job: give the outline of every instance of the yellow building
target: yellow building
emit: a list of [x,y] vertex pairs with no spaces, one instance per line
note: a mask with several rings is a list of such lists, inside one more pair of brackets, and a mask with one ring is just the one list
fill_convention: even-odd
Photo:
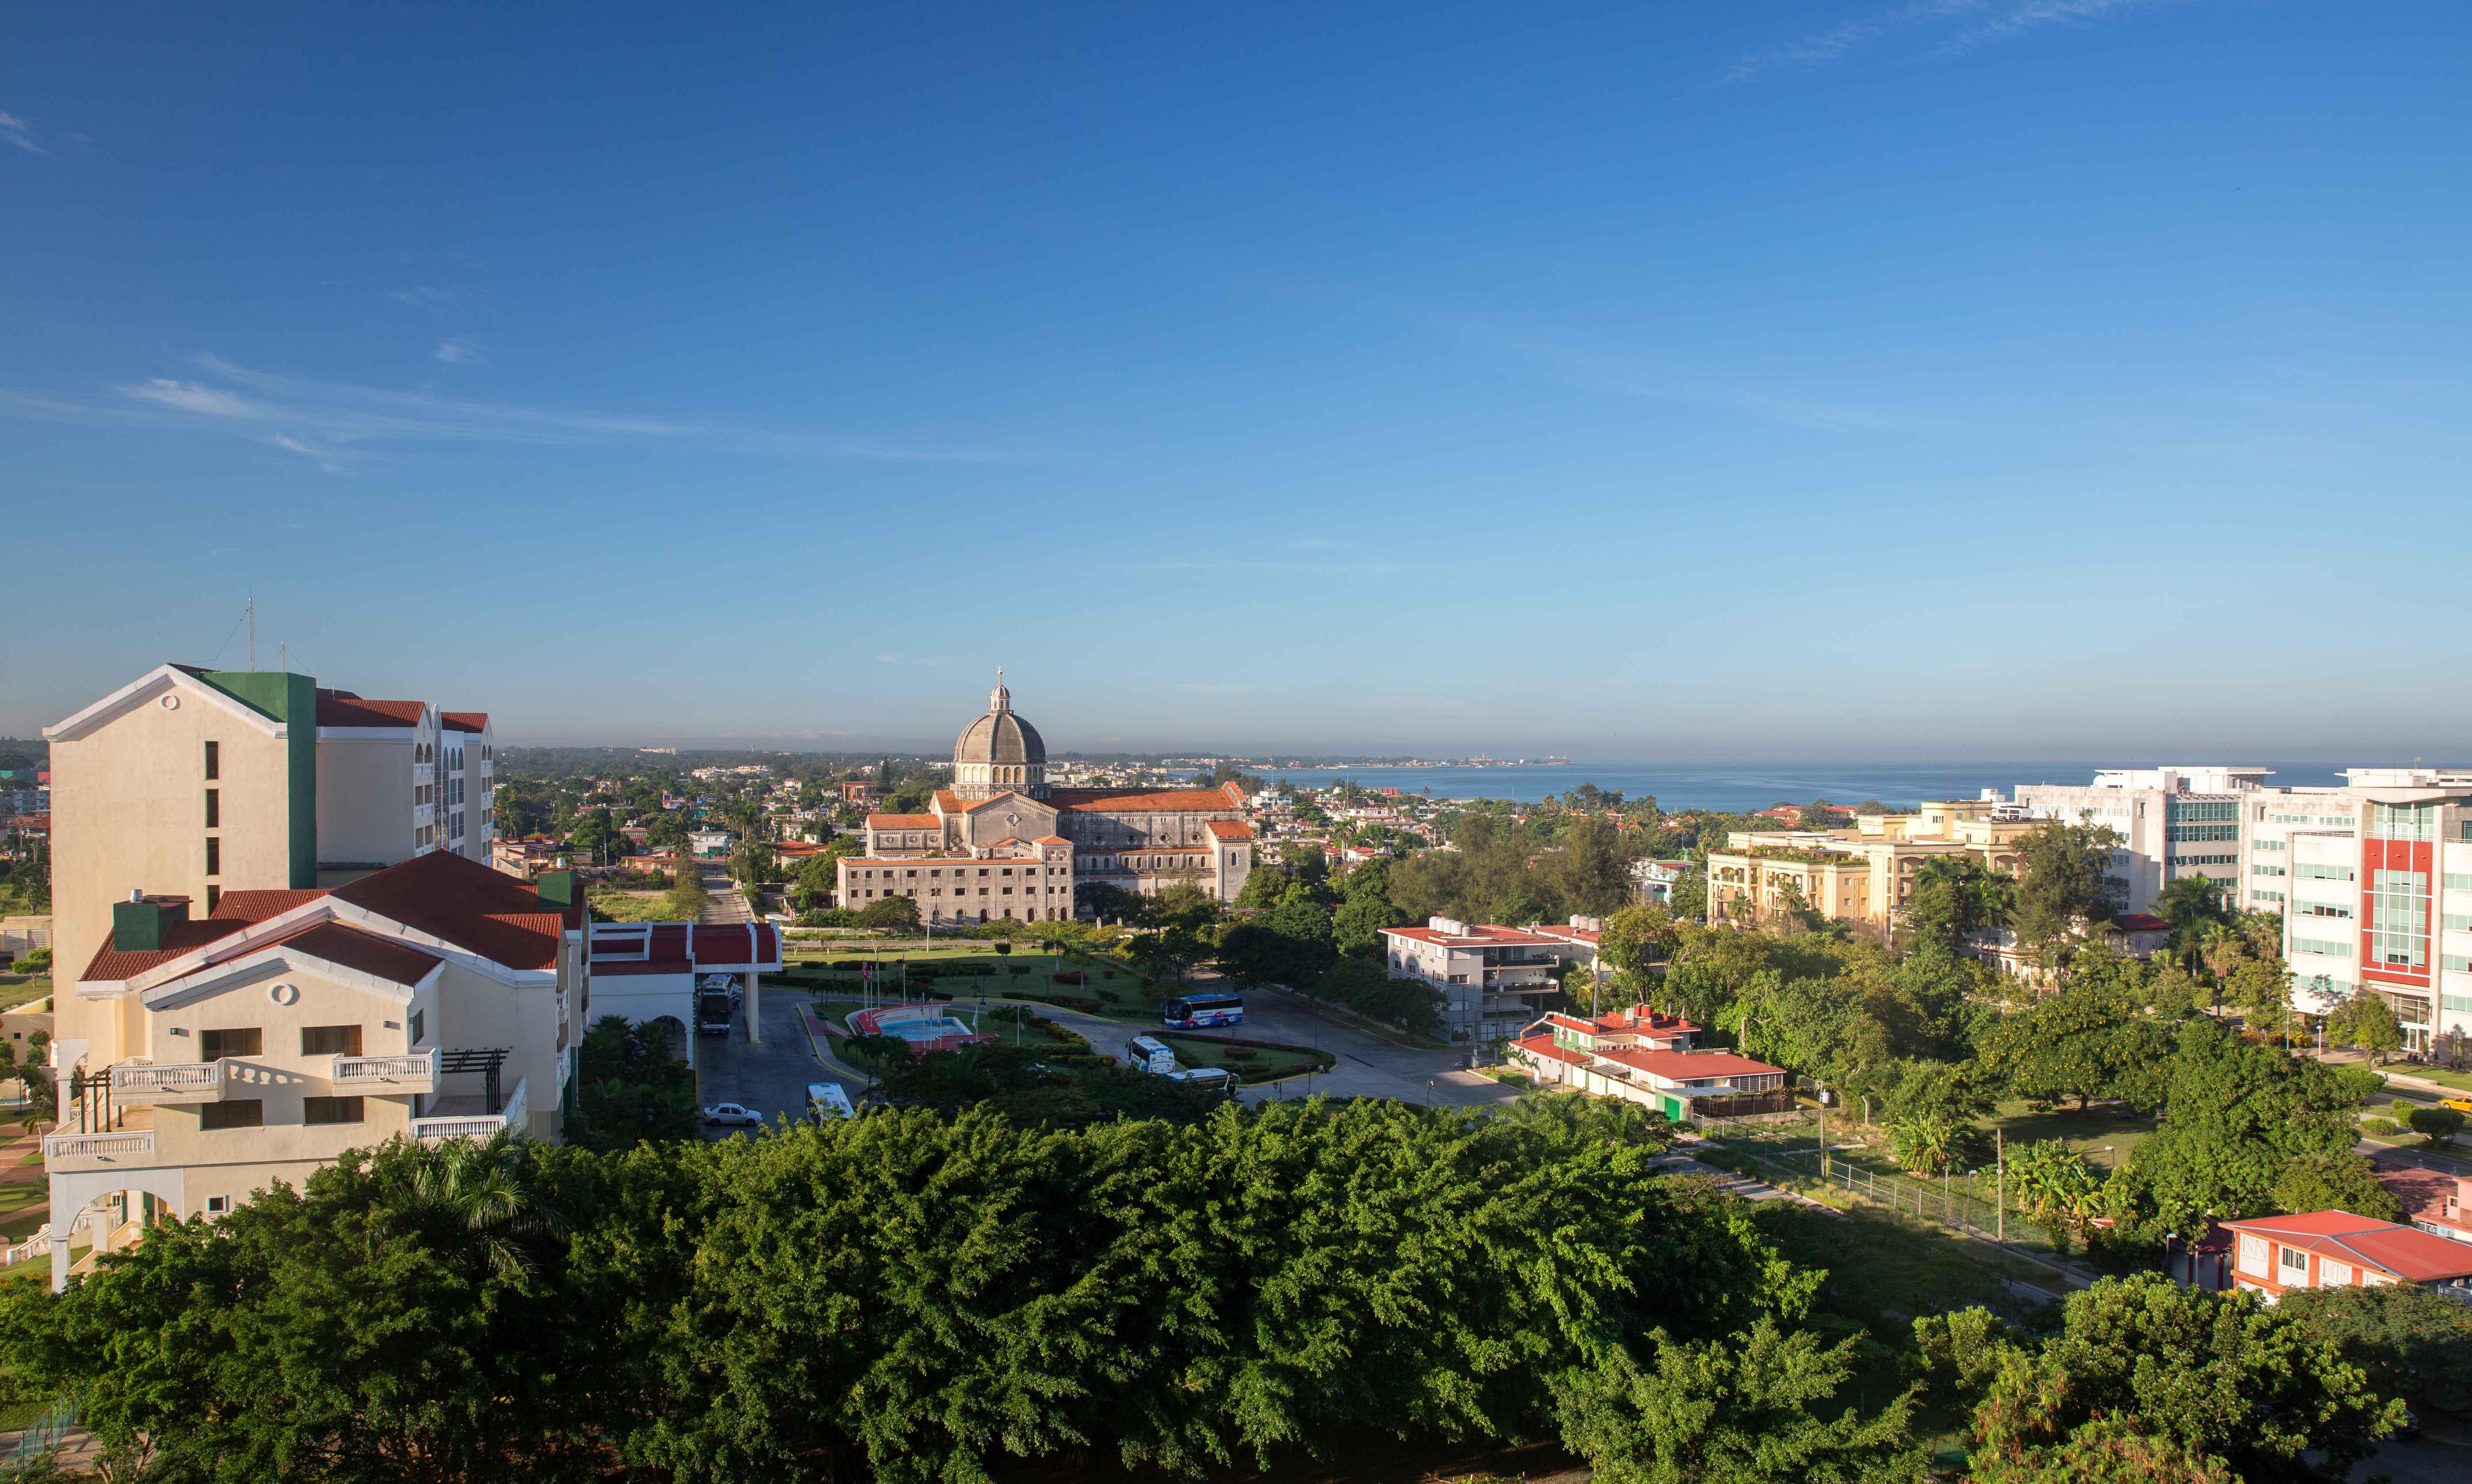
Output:
[[81,966],[60,965],[59,1004],[82,1009],[79,1034],[56,1042],[61,1095],[60,1125],[44,1140],[56,1284],[66,1281],[71,1232],[86,1226],[102,1249],[139,1239],[149,1219],[220,1214],[279,1180],[296,1185],[346,1150],[405,1134],[419,1140],[487,1136],[502,1129],[556,1140],[587,1000],[584,907],[571,872],[526,883],[459,856],[435,851],[332,889],[232,890],[206,913],[179,895],[134,893],[112,905],[109,933]]
[[1707,920],[1766,923],[1786,912],[1796,902],[1825,917],[1886,937],[1901,920],[1913,894],[1915,872],[1933,857],[1971,857],[1992,870],[2013,871],[2016,863],[2014,841],[2036,824],[1997,800],[1926,802],[1913,813],[1863,815],[1851,827],[1827,831],[1735,831],[1723,850],[1712,849],[1707,855]]

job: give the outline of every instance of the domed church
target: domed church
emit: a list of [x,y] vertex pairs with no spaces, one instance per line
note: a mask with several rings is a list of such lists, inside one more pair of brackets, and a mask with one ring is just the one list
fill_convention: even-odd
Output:
[[1054,789],[1047,784],[1045,744],[1036,728],[1014,712],[1000,670],[987,711],[962,730],[955,743],[953,787],[937,792],[926,814],[868,814],[866,856],[839,862],[839,904],[856,909],[895,895],[914,899],[922,920],[942,923],[1062,920],[1074,916],[1077,885],[1092,881],[1149,895],[1175,883],[1192,883],[1224,904],[1235,900],[1252,865],[1252,836],[1242,789]]

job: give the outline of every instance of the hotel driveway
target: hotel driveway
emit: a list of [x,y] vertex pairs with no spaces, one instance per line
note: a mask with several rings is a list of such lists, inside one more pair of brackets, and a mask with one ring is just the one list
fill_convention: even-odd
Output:
[[[1197,1034],[1222,1034],[1322,1049],[1336,1054],[1337,1064],[1328,1072],[1241,1090],[1239,1099],[1248,1103],[1311,1095],[1377,1097],[1439,1106],[1483,1106],[1509,1102],[1518,1095],[1514,1089],[1465,1069],[1465,1050],[1429,1050],[1403,1046],[1313,1012],[1304,1001],[1267,990],[1245,993],[1245,1020],[1240,1025]],[[1155,1025],[1108,1019],[1042,1007],[1041,1013],[1089,1038],[1095,1049],[1128,1060],[1127,1048],[1132,1037],[1165,1028]]]

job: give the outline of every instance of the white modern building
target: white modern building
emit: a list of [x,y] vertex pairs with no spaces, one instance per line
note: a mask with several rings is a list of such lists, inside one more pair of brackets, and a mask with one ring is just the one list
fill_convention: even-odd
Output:
[[2022,784],[2013,790],[2014,802],[2031,817],[2110,827],[2124,841],[2114,856],[2112,876],[2126,911],[2142,912],[2172,880],[2202,876],[2229,887],[2241,877],[2241,799],[2263,788],[2271,771],[2261,767],[2202,766],[2101,770],[2090,785]]

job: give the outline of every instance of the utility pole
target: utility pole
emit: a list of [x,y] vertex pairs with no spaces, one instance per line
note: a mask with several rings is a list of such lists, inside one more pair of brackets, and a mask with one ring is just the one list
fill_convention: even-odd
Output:
[[1996,1239],[2005,1241],[2005,1142],[2002,1130],[1995,1128],[1996,1205]]

